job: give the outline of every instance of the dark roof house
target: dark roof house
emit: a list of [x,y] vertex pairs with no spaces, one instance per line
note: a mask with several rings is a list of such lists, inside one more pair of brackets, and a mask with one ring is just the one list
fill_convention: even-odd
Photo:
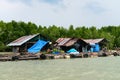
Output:
[[[74,48],[80,52],[89,51],[91,47],[91,44],[95,44],[98,43],[101,47],[105,45],[106,47],[106,44],[107,40],[103,38],[99,39],[86,39],[72,38],[60,38],[56,40],[56,46],[60,47],[60,48],[66,52],[68,50],[72,48]],[[83,49],[84,49],[84,50],[83,51]]]
[[13,47],[13,51],[14,53],[21,52],[27,52],[28,47],[29,48],[34,44],[40,39],[41,40],[47,41],[47,38],[46,38],[40,34],[35,34],[33,35],[23,36],[15,40],[7,45],[8,46],[9,46]]
[[60,48],[66,52],[68,50],[72,48],[74,48],[80,52],[82,52],[82,47],[84,47],[88,45],[86,42],[81,39],[75,38],[60,38],[56,40],[56,46],[60,47]]

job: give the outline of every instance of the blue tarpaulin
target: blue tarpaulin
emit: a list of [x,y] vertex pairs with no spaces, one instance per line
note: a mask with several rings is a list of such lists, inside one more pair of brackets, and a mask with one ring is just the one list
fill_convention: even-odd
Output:
[[73,48],[67,51],[68,53],[75,52],[79,52],[75,49]]
[[33,46],[28,49],[28,52],[32,53],[36,53],[40,51],[41,51],[41,50],[48,42],[42,40],[38,40]]
[[94,50],[92,51],[97,52],[101,51],[100,50],[100,48],[99,44],[95,44]]
[[75,49],[73,48],[69,50],[68,49],[67,53],[72,54],[79,54],[79,52]]
[[100,51],[100,47],[98,43],[94,44],[96,45],[91,45],[90,51],[93,52],[99,52]]

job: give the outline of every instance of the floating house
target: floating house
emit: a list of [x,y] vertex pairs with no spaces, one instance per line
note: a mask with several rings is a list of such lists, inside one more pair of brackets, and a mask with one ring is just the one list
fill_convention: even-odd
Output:
[[98,52],[104,47],[107,45],[107,40],[105,38],[102,38],[98,39],[83,39],[83,41],[90,45],[90,50],[88,51],[94,52]]
[[59,47],[66,52],[71,49],[74,48],[78,51],[81,52],[82,52],[82,48],[86,48],[85,47],[90,45],[84,41],[84,40],[76,38],[60,38],[56,40],[56,44],[54,44],[58,47]]
[[40,34],[35,34],[33,35],[23,36],[15,40],[7,45],[7,46],[11,46],[13,48],[13,52],[15,53],[19,53],[20,51],[20,53],[25,52],[37,52],[35,50],[39,51],[38,50],[40,51],[41,49],[41,51],[47,49],[48,45],[49,47],[48,40],[48,39]]
[[73,48],[75,48],[77,51],[82,52],[88,52],[89,51],[94,52],[98,52],[103,48],[101,47],[106,46],[106,44],[107,40],[103,38],[99,39],[85,39],[71,38],[60,38],[56,40],[56,44],[54,44],[58,47],[61,47],[59,48],[65,51],[65,52]]

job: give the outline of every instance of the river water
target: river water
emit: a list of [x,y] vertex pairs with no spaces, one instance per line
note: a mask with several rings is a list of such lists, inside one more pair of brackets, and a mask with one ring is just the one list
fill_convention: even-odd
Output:
[[97,58],[84,58],[68,59],[44,60],[38,60],[20,61],[0,62],[0,80],[120,80],[120,57],[101,57]]

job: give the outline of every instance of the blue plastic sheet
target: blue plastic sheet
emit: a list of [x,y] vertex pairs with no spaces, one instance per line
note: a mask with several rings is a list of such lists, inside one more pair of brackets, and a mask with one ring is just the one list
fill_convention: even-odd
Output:
[[75,49],[73,48],[69,50],[68,49],[67,53],[72,54],[79,54],[79,52]]
[[69,50],[68,49],[67,53],[75,52],[79,52],[75,49],[73,48]]
[[94,50],[92,51],[97,52],[101,51],[100,50],[100,48],[99,44],[95,44]]
[[31,53],[36,53],[41,51],[41,50],[48,42],[42,40],[38,40],[33,46],[28,49],[28,52]]

